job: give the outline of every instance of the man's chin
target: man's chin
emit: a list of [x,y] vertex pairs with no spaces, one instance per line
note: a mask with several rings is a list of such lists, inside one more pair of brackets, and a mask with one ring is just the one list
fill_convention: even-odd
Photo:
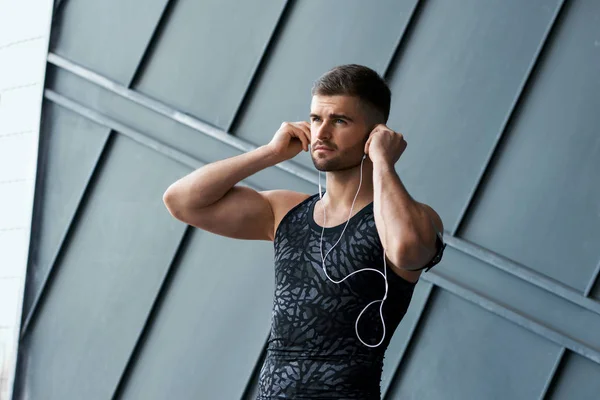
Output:
[[315,167],[318,171],[325,172],[329,172],[336,171],[340,169],[338,164],[336,163],[329,163],[331,162],[326,163],[320,162],[316,162],[312,161]]
[[331,172],[351,170],[360,167],[361,163],[355,164],[349,164],[349,165],[341,163],[337,160],[332,159],[330,160],[317,160],[313,159],[313,164],[318,171],[325,172]]
[[341,171],[354,168],[357,165],[349,164],[345,163],[343,159],[339,157],[323,158],[316,157],[312,157],[313,164],[318,171],[327,172]]
[[315,163],[313,163],[316,170],[323,172],[327,172],[328,170],[327,166],[325,166]]
[[312,159],[314,167],[319,171],[326,172],[332,170],[332,167],[334,167],[333,162],[332,164],[331,160],[316,159],[313,157]]

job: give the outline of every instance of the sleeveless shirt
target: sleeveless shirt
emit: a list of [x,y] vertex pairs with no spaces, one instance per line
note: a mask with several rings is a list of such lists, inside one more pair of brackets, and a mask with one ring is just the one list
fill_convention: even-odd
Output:
[[[408,308],[415,284],[403,279],[387,267],[388,295],[383,307],[386,332],[384,342],[374,349],[366,346],[356,337],[355,324],[361,311],[372,301],[382,299],[385,292],[385,278],[375,271],[361,271],[339,284],[332,282],[324,275],[319,247],[322,229],[313,219],[315,203],[320,199],[317,193],[303,201],[288,212],[277,229],[274,242],[275,287],[271,329],[267,345],[266,357],[261,369],[258,384],[258,400],[289,398],[294,399],[379,399],[384,353],[395,330]],[[383,272],[383,248],[375,225],[372,202],[351,217],[342,238],[325,259],[325,268],[332,279],[339,281],[352,272],[364,268],[373,268]],[[381,339],[383,332],[380,314],[380,302],[368,307],[358,322],[358,331],[363,342],[376,345]],[[323,256],[336,243],[346,222],[335,227],[325,228],[323,236]]]

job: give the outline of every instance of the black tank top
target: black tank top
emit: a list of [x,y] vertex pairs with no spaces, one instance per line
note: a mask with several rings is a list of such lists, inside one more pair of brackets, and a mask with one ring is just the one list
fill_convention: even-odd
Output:
[[[260,373],[258,399],[376,399],[380,399],[380,384],[384,353],[396,328],[407,310],[415,284],[399,277],[387,266],[388,296],[382,308],[387,331],[385,339],[379,347],[370,348],[361,343],[355,334],[355,322],[363,308],[372,301],[382,299],[385,292],[384,278],[377,272],[363,271],[338,284],[329,281],[323,273],[319,246],[322,228],[313,220],[315,203],[319,200],[318,194],[307,199],[292,209],[282,220],[275,235],[275,289],[271,331],[268,341],[266,358]],[[326,258],[327,272],[332,279],[339,280],[356,270],[369,267],[383,272],[383,249],[376,229],[372,202],[351,218],[342,239]],[[370,344],[376,344],[381,340],[383,329],[379,312],[380,303],[375,303],[364,312],[359,322],[358,329],[362,340]],[[323,237],[324,256],[341,235],[345,223],[335,227],[326,228]]]

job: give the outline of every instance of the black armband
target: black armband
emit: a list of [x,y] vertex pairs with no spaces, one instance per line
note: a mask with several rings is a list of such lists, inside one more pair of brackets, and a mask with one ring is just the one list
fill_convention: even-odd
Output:
[[443,241],[441,233],[436,233],[436,253],[432,259],[424,266],[413,271],[420,271],[425,269],[425,272],[429,271],[433,267],[439,263],[442,259],[443,253],[446,245]]

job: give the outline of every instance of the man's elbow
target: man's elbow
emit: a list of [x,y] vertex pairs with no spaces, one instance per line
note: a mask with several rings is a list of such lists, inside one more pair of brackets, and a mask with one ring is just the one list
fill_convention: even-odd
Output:
[[163,193],[162,199],[165,206],[171,215],[175,218],[179,220],[183,220],[185,212],[185,207],[181,194],[173,184]]
[[410,271],[419,270],[424,264],[430,253],[429,249],[421,243],[417,241],[413,241],[411,242],[407,242],[400,244],[389,250],[388,258],[392,261],[394,265],[398,268]]

